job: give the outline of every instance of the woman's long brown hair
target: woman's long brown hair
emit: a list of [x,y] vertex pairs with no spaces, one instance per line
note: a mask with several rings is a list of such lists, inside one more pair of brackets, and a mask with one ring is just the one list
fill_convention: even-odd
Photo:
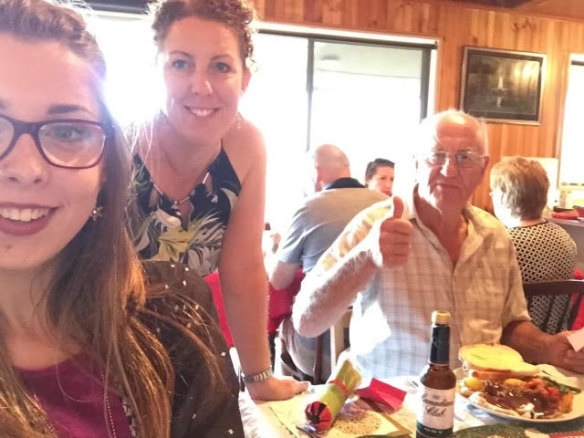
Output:
[[[157,316],[144,307],[146,293],[142,268],[134,253],[124,225],[130,190],[131,162],[121,136],[117,131],[106,140],[104,162],[104,182],[97,201],[103,209],[103,216],[96,221],[89,221],[58,257],[59,267],[46,296],[49,323],[64,345],[74,344],[91,357],[104,371],[106,382],[115,381],[127,399],[134,415],[138,436],[142,438],[170,437],[171,409],[174,380],[174,372],[166,349],[142,320],[141,316],[152,318]],[[0,0],[0,31],[31,42],[56,41],[87,62],[93,72],[98,100],[103,103],[102,89],[105,72],[104,60],[95,40],[88,32],[81,16],[60,2],[45,0]],[[38,401],[26,391],[18,374],[12,366],[0,335],[0,437],[52,437],[50,422]],[[195,334],[177,323],[176,328],[192,340],[193,348],[200,352],[214,381],[218,375],[218,367],[211,352]],[[114,125],[103,104],[102,120]],[[174,324],[173,319],[163,318],[163,324]],[[193,321],[198,321],[193,310]]]

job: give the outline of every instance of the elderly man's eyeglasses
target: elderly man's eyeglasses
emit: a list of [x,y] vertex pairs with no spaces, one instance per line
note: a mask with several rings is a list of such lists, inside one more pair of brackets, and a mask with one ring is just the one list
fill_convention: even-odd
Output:
[[469,168],[482,164],[484,156],[470,150],[462,150],[456,152],[453,156],[444,151],[436,151],[424,157],[427,164],[431,166],[442,166],[446,163],[447,159],[451,161],[453,157],[456,166],[460,168]]
[[67,119],[33,122],[23,122],[0,114],[0,160],[4,159],[14,148],[21,135],[26,134],[31,135],[39,152],[47,162],[56,167],[72,169],[84,169],[96,166],[102,158],[106,138],[110,135],[112,130],[111,126],[98,122],[72,119]]

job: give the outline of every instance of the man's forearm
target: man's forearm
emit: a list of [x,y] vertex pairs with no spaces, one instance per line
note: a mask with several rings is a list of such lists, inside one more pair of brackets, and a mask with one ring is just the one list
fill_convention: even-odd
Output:
[[542,332],[529,321],[515,321],[510,323],[504,328],[501,343],[509,346],[520,352],[524,359],[529,362],[536,363],[551,363],[551,359],[549,356],[549,343],[551,336]]
[[378,269],[367,251],[360,251],[358,247],[354,249],[335,265],[328,270],[310,274],[303,280],[301,290],[295,299],[292,318],[295,329],[303,336],[314,337],[319,335],[335,324],[353,302],[356,294],[364,288]]
[[284,290],[293,282],[300,264],[278,261],[273,268],[269,277],[269,281],[272,286],[277,290]]

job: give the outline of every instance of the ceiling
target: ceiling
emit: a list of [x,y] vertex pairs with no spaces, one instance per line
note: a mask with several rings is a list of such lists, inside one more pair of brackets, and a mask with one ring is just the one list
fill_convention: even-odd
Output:
[[504,7],[525,13],[533,13],[574,19],[584,19],[584,0],[451,0],[458,3],[473,4],[478,4],[486,6]]
[[[441,0],[446,1],[466,4],[471,5],[482,5],[488,7],[499,7],[508,8],[528,14],[533,13],[573,19],[580,19],[584,20],[584,0]],[[123,11],[143,11],[148,0],[88,0],[91,5],[96,8]]]

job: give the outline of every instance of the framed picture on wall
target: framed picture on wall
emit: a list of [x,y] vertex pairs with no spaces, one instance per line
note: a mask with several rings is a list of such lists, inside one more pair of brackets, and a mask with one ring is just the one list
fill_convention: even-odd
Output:
[[464,50],[462,73],[461,94],[460,107],[466,112],[474,116],[485,118],[489,121],[506,123],[539,124],[541,119],[541,108],[545,62],[545,55],[535,53],[479,48],[466,46]]

